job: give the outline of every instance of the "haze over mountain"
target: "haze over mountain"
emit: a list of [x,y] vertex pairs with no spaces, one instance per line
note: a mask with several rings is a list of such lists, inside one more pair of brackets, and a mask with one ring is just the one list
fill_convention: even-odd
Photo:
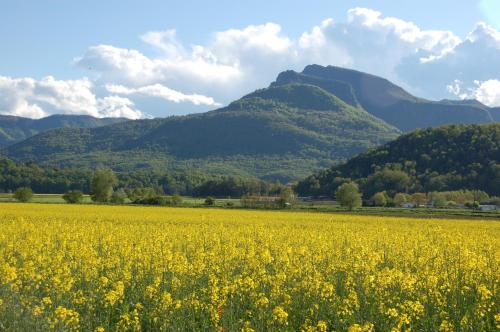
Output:
[[126,121],[128,120],[124,118],[97,118],[85,115],[54,115],[39,119],[34,119],[5,115],[0,115],[0,147],[3,147],[14,144],[37,134],[51,129],[60,128],[93,128]]

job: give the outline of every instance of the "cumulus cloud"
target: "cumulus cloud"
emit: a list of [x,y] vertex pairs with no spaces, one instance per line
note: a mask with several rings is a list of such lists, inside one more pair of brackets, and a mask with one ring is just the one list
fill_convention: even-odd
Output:
[[91,46],[84,55],[74,61],[79,66],[97,71],[101,81],[138,88],[158,84],[167,86],[171,89],[179,91],[195,91],[226,103],[246,93],[269,84],[280,71],[291,69],[300,70],[306,65],[313,63],[347,66],[381,75],[397,81],[399,77],[395,74],[395,68],[406,58],[425,52],[427,58],[439,57],[449,52],[460,43],[460,39],[449,31],[435,30],[422,30],[414,23],[391,17],[384,17],[380,12],[364,8],[355,8],[348,11],[346,22],[337,22],[332,19],[325,20],[296,39],[292,39],[284,35],[280,26],[273,23],[248,26],[242,29],[231,29],[214,33],[209,42],[204,45],[191,45],[187,47],[177,39],[175,29],[148,32],[141,36],[142,40],[160,52],[157,57],[149,57],[137,50],[130,50],[107,45]]
[[490,106],[500,106],[500,80],[489,80],[482,82],[476,82],[477,87],[473,93],[474,98],[478,100],[484,104]]
[[137,88],[129,88],[122,85],[117,85],[109,84],[105,86],[109,92],[119,94],[132,95],[139,94],[144,96],[148,96],[161,98],[175,103],[185,102],[189,102],[195,105],[199,105],[220,106],[220,104],[216,103],[212,97],[208,97],[203,95],[195,94],[185,94],[181,92],[171,89],[160,84],[149,85]]
[[500,80],[493,79],[481,82],[476,80],[473,87],[464,87],[464,83],[458,80],[457,80],[452,84],[448,86],[448,91],[452,94],[462,99],[475,99],[486,105],[491,107],[500,106]]
[[381,12],[365,8],[355,8],[348,11],[347,22],[339,23],[331,19],[323,21],[320,25],[316,26],[309,32],[304,33],[299,40],[299,44],[307,55],[307,59],[312,59],[323,64],[337,64],[350,66],[362,70],[396,79],[394,68],[406,57],[416,54],[419,50],[423,50],[433,55],[440,55],[452,49],[461,40],[450,31],[434,30],[422,30],[414,23],[391,17],[383,17]]
[[44,77],[40,80],[36,80],[31,78],[13,78],[0,76],[0,111],[6,114],[34,118],[40,118],[52,114],[84,114],[99,117],[126,117],[134,119],[141,118],[145,116],[142,112],[134,108],[134,103],[128,99],[114,96],[110,96],[102,98],[97,98],[92,90],[93,84],[86,78],[78,80],[57,80],[51,76]]
[[462,91],[476,90],[476,81],[487,81],[500,78],[500,33],[492,27],[484,23],[478,23],[474,29],[466,38],[451,49],[438,56],[430,57],[429,54],[421,51],[412,57],[407,57],[397,70],[401,78],[411,86],[420,88],[432,97],[438,98],[443,95],[444,88],[458,81]]
[[105,44],[92,46],[73,61],[75,65],[90,72],[93,80],[58,81],[50,76],[39,81],[27,78],[15,79],[5,78],[0,83],[0,107],[12,113],[38,117],[55,112],[80,113],[101,116],[108,114],[121,114],[132,117],[144,116],[135,105],[157,116],[205,111],[229,102],[251,91],[266,86],[283,70],[300,70],[308,64],[339,65],[383,76],[406,88],[414,94],[433,99],[439,99],[454,96],[461,98],[476,98],[490,105],[499,105],[496,82],[500,77],[500,33],[486,23],[479,23],[468,36],[462,39],[449,30],[423,30],[417,24],[397,18],[384,16],[381,12],[365,8],[352,8],[344,20],[326,19],[296,38],[287,37],[278,24],[270,23],[214,32],[206,43],[199,45],[187,45],[178,39],[175,29],[146,32],[139,38],[154,51],[150,54],[142,50],[123,48]]

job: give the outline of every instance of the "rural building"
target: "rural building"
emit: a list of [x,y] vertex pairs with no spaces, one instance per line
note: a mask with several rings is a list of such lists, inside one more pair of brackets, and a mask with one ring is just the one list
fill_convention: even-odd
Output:
[[495,205],[479,205],[479,209],[482,211],[490,211],[497,210],[497,206]]

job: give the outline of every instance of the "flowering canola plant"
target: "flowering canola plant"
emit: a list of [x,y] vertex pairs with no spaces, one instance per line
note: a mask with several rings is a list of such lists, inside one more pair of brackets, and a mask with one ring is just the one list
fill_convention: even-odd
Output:
[[411,331],[491,331],[500,329],[500,315],[498,307],[500,226],[498,221],[468,220],[420,219],[295,212],[143,207],[23,204],[0,204],[0,331],[39,330],[77,331]]

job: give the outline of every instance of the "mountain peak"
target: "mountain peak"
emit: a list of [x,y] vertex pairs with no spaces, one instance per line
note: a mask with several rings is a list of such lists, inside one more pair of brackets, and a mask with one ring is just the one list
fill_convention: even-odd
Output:
[[315,85],[299,83],[290,83],[283,85],[272,85],[269,88],[258,90],[242,98],[244,99],[255,98],[278,101],[292,107],[304,109],[318,110],[345,111],[348,107],[348,105],[336,96]]

